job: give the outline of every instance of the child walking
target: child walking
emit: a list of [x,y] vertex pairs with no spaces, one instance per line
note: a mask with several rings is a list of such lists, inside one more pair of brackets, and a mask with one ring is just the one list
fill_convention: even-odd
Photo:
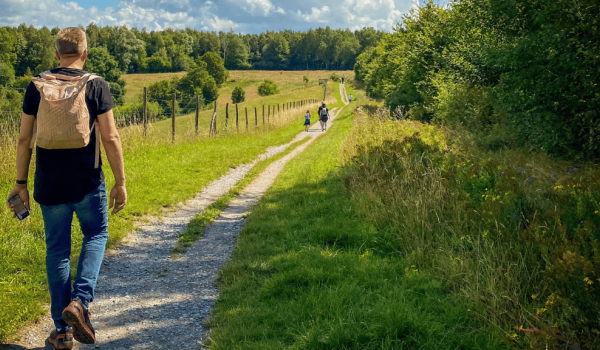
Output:
[[305,126],[305,130],[307,133],[309,129],[311,124],[311,119],[310,121],[311,115],[309,110],[307,110],[305,116],[304,115],[305,119],[304,126]]

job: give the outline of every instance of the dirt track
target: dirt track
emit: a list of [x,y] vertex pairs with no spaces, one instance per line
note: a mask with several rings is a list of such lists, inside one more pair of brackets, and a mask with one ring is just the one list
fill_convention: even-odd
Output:
[[[93,345],[76,344],[74,349],[197,349],[202,346],[208,333],[204,323],[219,293],[214,284],[219,270],[231,255],[238,235],[245,223],[245,215],[270,187],[287,162],[302,152],[317,138],[323,134],[318,123],[310,127],[309,132],[300,132],[293,142],[306,138],[310,140],[296,148],[291,153],[269,165],[222,213],[207,229],[203,238],[178,259],[172,259],[169,254],[180,232],[185,231],[187,223],[198,213],[223,195],[241,179],[258,160],[268,158],[286,149],[289,144],[271,148],[254,162],[237,167],[209,185],[193,199],[165,218],[158,220],[131,233],[120,247],[107,253],[99,278],[95,301],[91,305],[98,343]],[[48,314],[41,322],[28,326],[20,335],[22,340],[11,345],[0,346],[6,349],[53,349],[43,343],[54,326]],[[339,86],[344,103],[348,104],[344,85]],[[334,109],[328,127],[331,127],[339,110]]]

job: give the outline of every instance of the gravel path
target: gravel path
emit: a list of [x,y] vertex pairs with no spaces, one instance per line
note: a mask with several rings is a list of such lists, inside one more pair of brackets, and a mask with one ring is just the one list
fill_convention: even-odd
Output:
[[[272,163],[250,184],[240,194],[207,229],[203,238],[187,250],[185,254],[175,260],[170,257],[170,249],[175,246],[179,233],[185,231],[187,223],[197,214],[221,196],[242,179],[256,162],[270,157],[285,150],[290,144],[270,148],[252,163],[239,166],[206,187],[201,193],[161,220],[154,219],[148,224],[131,233],[123,244],[106,254],[96,290],[96,300],[90,305],[98,342],[93,345],[76,344],[74,349],[201,349],[208,333],[204,323],[219,293],[214,285],[218,272],[231,255],[238,235],[245,223],[245,214],[265,193],[288,161],[300,153],[322,133],[318,122],[307,132],[300,133],[293,142],[309,137],[310,139],[282,158]],[[43,320],[24,329],[21,335],[22,340],[11,345],[0,345],[3,349],[52,349],[51,345],[43,344],[53,327],[51,319],[47,315]],[[340,91],[345,98],[345,88],[340,84]]]

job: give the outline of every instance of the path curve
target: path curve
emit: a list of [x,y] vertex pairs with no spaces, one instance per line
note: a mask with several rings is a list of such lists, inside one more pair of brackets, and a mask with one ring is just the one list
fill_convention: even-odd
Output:
[[[161,220],[154,219],[148,224],[131,233],[119,247],[107,253],[99,277],[95,300],[91,305],[98,343],[91,345],[75,344],[74,349],[110,349],[114,350],[137,349],[197,349],[202,346],[209,331],[204,324],[218,295],[215,283],[219,271],[232,254],[237,236],[245,224],[245,215],[270,187],[287,162],[302,152],[317,138],[322,135],[318,122],[306,132],[302,132],[290,143],[269,149],[252,163],[239,166],[206,187],[194,198]],[[207,228],[204,236],[177,259],[170,258],[170,249],[175,246],[179,233],[185,231],[187,223],[197,214],[224,194],[246,175],[255,163],[284,151],[290,144],[307,137],[311,138],[285,156],[271,164],[233,200],[217,219]],[[42,321],[25,328],[21,335],[22,340],[14,344],[1,346],[7,349],[53,349],[43,342],[53,327],[51,319],[47,315]],[[344,85],[340,83],[340,92],[344,104],[348,104]],[[340,109],[334,107],[329,124],[330,128]]]

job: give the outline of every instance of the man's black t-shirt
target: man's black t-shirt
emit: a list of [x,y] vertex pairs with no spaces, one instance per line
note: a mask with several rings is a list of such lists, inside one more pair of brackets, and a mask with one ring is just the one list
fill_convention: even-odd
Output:
[[[44,149],[36,146],[36,167],[33,198],[39,203],[46,206],[80,202],[86,195],[99,186],[105,178],[100,165],[96,170],[94,166],[96,138],[95,131],[91,135],[89,144],[85,147],[77,149]],[[97,119],[97,116],[106,113],[111,110],[114,106],[108,83],[103,79],[97,78],[87,82],[85,99],[90,115],[90,128]],[[26,91],[23,106],[23,113],[30,115],[37,115],[41,97],[34,84],[30,83]],[[80,76],[87,73],[83,70],[67,68],[60,68],[49,71],[54,74],[61,74],[69,76]]]

